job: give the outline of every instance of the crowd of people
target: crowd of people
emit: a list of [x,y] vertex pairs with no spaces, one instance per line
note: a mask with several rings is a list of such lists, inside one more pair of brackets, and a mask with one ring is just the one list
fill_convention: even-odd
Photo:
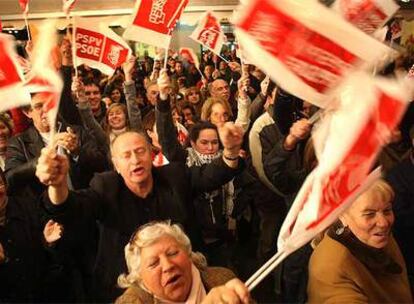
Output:
[[[64,83],[56,126],[50,126],[44,106],[47,100],[43,92],[32,93],[30,105],[0,114],[0,302],[195,303],[303,303],[411,303],[414,278],[414,248],[411,236],[414,229],[414,112],[411,106],[397,130],[392,135],[376,161],[383,166],[384,177],[363,193],[333,226],[289,257],[251,295],[243,282],[277,251],[276,242],[279,230],[295,197],[306,177],[318,163],[310,135],[315,122],[311,117],[322,110],[286,92],[253,65],[242,65],[234,51],[226,51],[219,56],[209,51],[202,52],[200,70],[171,51],[164,69],[163,60],[146,56],[139,59],[133,56],[110,77],[85,65],[79,66],[75,77],[70,40],[63,39],[60,45],[60,73]],[[58,132],[50,137],[52,127]]]

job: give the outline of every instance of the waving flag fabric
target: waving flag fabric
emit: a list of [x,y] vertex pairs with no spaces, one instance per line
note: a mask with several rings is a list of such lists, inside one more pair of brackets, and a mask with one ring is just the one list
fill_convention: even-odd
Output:
[[21,8],[24,15],[27,15],[29,10],[29,0],[19,0],[19,4]]
[[236,34],[243,47],[244,56],[248,58],[251,63],[256,65],[260,68],[285,90],[303,99],[322,107],[326,107],[329,99],[329,92],[338,85],[343,78],[352,68],[362,64],[373,64],[380,66],[383,60],[395,54],[390,48],[351,25],[331,10],[315,1],[305,1],[283,0],[274,1],[268,0],[251,0],[236,12],[235,17]]
[[172,36],[172,32],[184,9],[189,1],[187,0],[137,0],[134,11],[132,23],[127,28],[123,35],[125,39],[142,42],[151,45],[164,48],[168,47]]
[[63,12],[66,14],[64,15],[68,15],[73,8],[77,0],[62,0],[63,2]]
[[13,36],[0,33],[0,112],[14,107],[18,107],[30,103],[30,96],[27,92],[23,90],[24,78],[23,72],[17,60],[18,56],[15,51],[14,40]]
[[336,0],[333,5],[332,8],[340,14],[345,19],[360,29],[368,34],[373,34],[376,30],[380,29],[399,8],[399,6],[392,0]]
[[199,21],[197,26],[190,36],[190,38],[216,53],[216,54],[220,55],[221,50],[224,43],[226,39],[225,35],[221,28],[220,23],[217,17],[213,13],[208,11],[201,17]]
[[200,67],[200,64],[197,56],[191,48],[180,48],[179,50],[179,54],[182,58],[186,59],[189,63],[194,64],[197,69],[201,68]]
[[76,59],[77,64],[86,64],[101,71],[105,74],[112,75],[115,71],[117,67],[121,66],[132,52],[127,43],[120,37],[104,24],[99,23],[80,18],[76,18],[76,23],[75,35],[76,43]]

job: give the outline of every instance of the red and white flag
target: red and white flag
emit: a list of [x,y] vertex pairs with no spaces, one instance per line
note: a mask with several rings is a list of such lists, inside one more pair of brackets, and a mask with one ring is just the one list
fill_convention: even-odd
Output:
[[290,254],[310,241],[333,223],[345,209],[381,175],[380,168],[369,174],[381,147],[385,144],[391,133],[395,129],[403,115],[413,95],[413,87],[405,80],[376,79],[364,72],[358,72],[349,76],[336,91],[336,97],[338,108],[325,116],[313,137],[315,144],[315,149],[319,150],[319,161],[318,165],[307,178],[301,188],[281,228],[278,240],[278,253],[246,282],[251,291],[264,277]]
[[195,65],[195,66],[198,70],[200,67],[199,59],[198,58],[194,51],[190,48],[180,48],[179,51],[179,55],[190,63]]
[[399,7],[394,0],[336,0],[332,6],[332,8],[336,11],[346,20],[368,34],[372,34],[385,25],[385,24],[390,18],[399,8]]
[[136,3],[131,24],[127,28],[123,35],[125,39],[142,42],[147,44],[164,48],[168,48],[172,36],[172,32],[183,11],[189,0],[137,0]]
[[[278,249],[289,253],[301,247],[334,222],[338,217],[372,181],[378,174],[368,177],[370,171],[382,146],[386,143],[392,131],[396,128],[406,109],[412,97],[412,87],[407,80],[392,80],[380,78],[375,78],[365,73],[359,72],[350,76],[338,89],[339,108],[324,120],[314,136],[315,148],[322,150],[319,154],[319,163],[313,172],[309,175],[297,196],[280,231],[278,242]],[[325,135],[319,136],[318,131]]]
[[57,42],[55,22],[45,22],[41,28],[33,50],[31,58],[32,68],[29,74],[27,74],[27,80],[25,84],[25,90],[30,93],[38,93],[42,95],[42,99],[46,101],[43,106],[48,118],[49,124],[51,128],[52,137],[55,131],[56,120],[58,111],[60,98],[63,87],[63,82],[58,72],[50,59],[56,46]]
[[154,167],[161,167],[169,164],[169,162],[168,160],[162,152],[158,152],[157,154],[153,154],[152,160],[153,159],[152,163]]
[[189,37],[195,41],[201,44],[215,53],[220,55],[221,50],[223,45],[227,38],[221,28],[219,20],[212,12],[208,11],[201,17],[196,28]]
[[251,63],[256,65],[260,68],[285,90],[322,108],[326,107],[329,100],[329,92],[340,83],[346,73],[352,68],[360,64],[375,64],[379,66],[384,59],[396,54],[392,50],[375,39],[356,28],[332,11],[316,1],[273,0],[250,0],[235,13],[234,23],[236,27],[235,31],[239,41],[243,46],[243,55],[247,57]]
[[13,36],[0,33],[0,112],[7,110],[14,107],[18,107],[23,105],[30,104],[30,96],[27,92],[23,90],[24,78],[23,72],[17,60],[18,56],[15,49]]
[[69,15],[70,12],[73,8],[77,0],[62,0],[63,2],[63,12],[66,14],[64,15]]
[[124,40],[104,24],[95,22],[80,18],[76,18],[75,36],[76,42],[76,61],[78,65],[84,64],[97,69],[110,76],[115,72],[116,68],[122,65],[132,53],[131,49]]
[[19,4],[24,15],[27,16],[29,9],[29,0],[19,0]]
[[395,40],[401,37],[402,35],[401,19],[396,19],[391,23],[390,27],[391,35],[391,40]]
[[240,42],[236,36],[236,41],[235,45],[236,49],[236,55],[240,60],[242,64],[250,64],[248,60],[243,54],[243,47]]

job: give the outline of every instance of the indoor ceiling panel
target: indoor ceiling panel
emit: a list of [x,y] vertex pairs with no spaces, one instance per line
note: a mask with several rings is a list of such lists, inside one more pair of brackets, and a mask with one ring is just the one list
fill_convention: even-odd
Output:
[[[76,4],[75,10],[104,10],[128,8],[133,7],[135,0],[78,0]],[[30,13],[61,12],[62,0],[30,0]],[[0,16],[17,14],[22,13],[18,4],[18,0],[0,0]],[[212,6],[231,5],[235,5],[239,2],[236,0],[190,0],[189,6]]]

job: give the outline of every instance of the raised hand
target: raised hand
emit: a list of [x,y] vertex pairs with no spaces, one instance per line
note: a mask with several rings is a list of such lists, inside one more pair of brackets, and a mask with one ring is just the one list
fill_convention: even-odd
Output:
[[237,62],[229,62],[229,64],[228,65],[232,72],[236,72],[241,73],[241,65]]
[[64,38],[62,41],[60,48],[60,52],[62,57],[62,65],[67,66],[71,66],[73,65],[72,50],[72,45],[68,38]]
[[84,86],[80,77],[78,77],[74,76],[72,79],[71,90],[73,95],[77,97],[76,98],[78,102],[83,103],[87,102],[87,98],[85,94],[85,90]]
[[50,186],[60,186],[63,184],[67,183],[66,177],[68,173],[69,168],[69,164],[67,156],[62,155],[58,155],[55,148],[51,147],[47,147],[42,149],[36,168],[36,175],[41,183]]
[[136,57],[134,56],[130,56],[122,66],[125,76],[125,81],[132,81],[132,76],[134,69],[136,61]]
[[63,148],[73,155],[78,155],[79,149],[79,140],[77,135],[73,129],[69,127],[68,127],[66,132],[57,133],[54,138],[53,145],[55,146],[59,146]]
[[288,150],[293,150],[296,146],[296,145],[299,141],[303,140],[309,136],[312,126],[308,119],[302,119],[295,122],[290,129],[289,133],[285,140],[284,145],[285,149]]
[[160,97],[162,100],[166,100],[171,91],[172,88],[170,79],[167,72],[167,69],[162,69],[160,73],[160,76],[157,81],[158,86],[160,93]]
[[250,85],[250,82],[249,75],[244,73],[240,79],[238,81],[238,90],[240,98],[245,99],[249,98],[248,97],[247,93],[249,89]]
[[232,122],[226,122],[219,130],[219,136],[222,144],[224,148],[223,155],[228,159],[232,159],[238,157],[243,140],[243,130],[241,126],[237,125]]
[[58,223],[53,221],[54,220],[49,220],[46,224],[44,228],[43,233],[44,238],[49,245],[55,242],[61,238],[63,231],[63,226]]

